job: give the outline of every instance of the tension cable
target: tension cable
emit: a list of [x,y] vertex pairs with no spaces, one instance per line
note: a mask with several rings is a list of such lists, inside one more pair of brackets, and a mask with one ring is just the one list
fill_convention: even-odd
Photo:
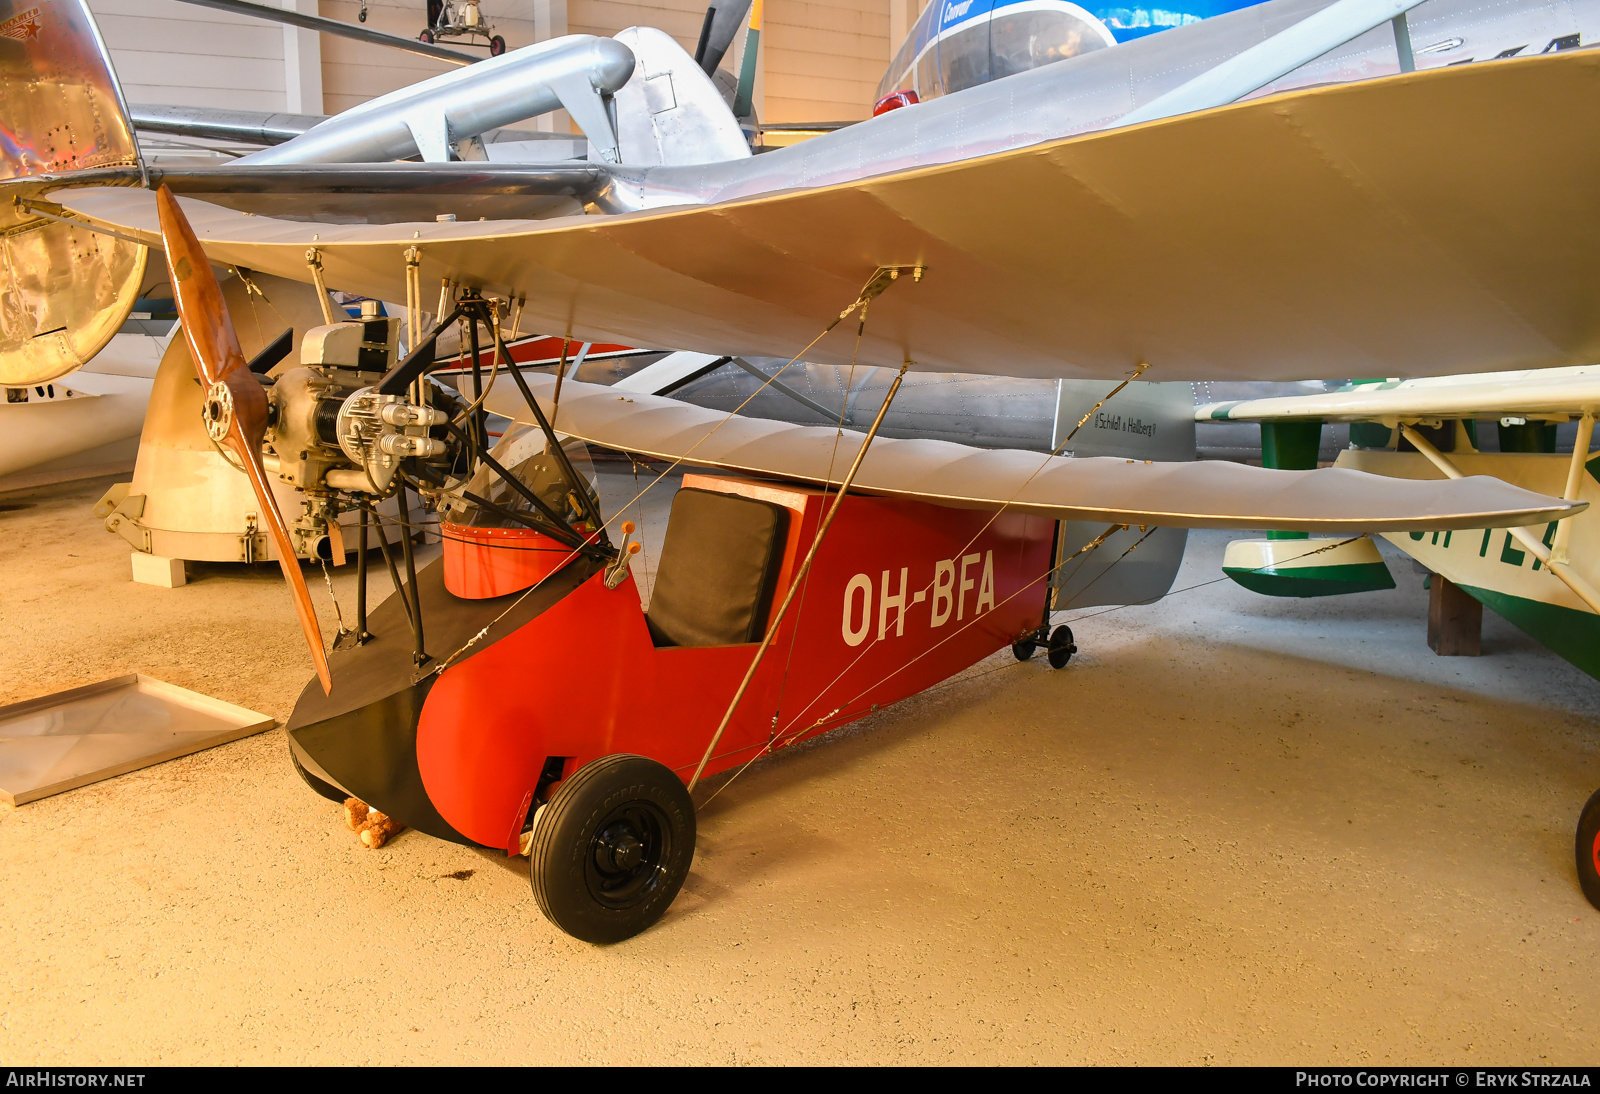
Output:
[[900,387],[910,362],[906,361],[896,376],[878,413],[818,530],[811,546],[778,611],[770,622],[767,631],[748,669],[697,767],[694,775],[688,784],[688,790],[692,793],[772,642],[788,609],[803,586],[820,547]]
[[[840,713],[873,689],[879,686],[952,640],[983,618],[975,614],[973,619],[961,625],[934,645],[869,685],[847,701],[798,731],[789,732],[801,716],[797,713],[781,731],[775,731],[761,751],[747,761],[702,804],[702,809],[752,764],[777,748],[791,745],[808,733],[821,728],[836,718]],[[1060,562],[1053,563],[1039,578],[1024,584],[997,604],[995,608],[1003,606],[1040,581],[1048,582],[1053,572],[1073,559],[1094,551],[1112,535],[1128,527],[1121,524],[1113,524],[1097,537]],[[850,663],[816,693],[816,697],[800,709],[802,713],[824,695],[882,640],[881,636],[872,640]]]
[[1063,441],[1050,452],[1051,456],[1059,455],[1076,434],[1103,405],[1146,371],[1149,366],[1148,362],[1142,362],[1135,368],[1130,376],[1119,384],[1085,413]]
[[[781,733],[775,734],[759,752],[744,763],[700,805],[702,809],[753,764],[779,747],[789,747],[810,733],[823,728],[843,711],[873,688],[877,687],[956,636],[977,621],[976,617],[936,645],[925,651],[858,693],[848,701],[800,730],[791,733],[790,729],[798,719],[798,714]],[[1095,539],[1046,571],[1037,581],[1047,581],[1053,572],[1073,559],[1093,551],[1101,545],[1112,535],[1128,527],[1128,525],[1113,525]],[[1017,662],[970,675],[964,675],[930,686],[919,694],[952,686],[1010,668],[1018,667],[1025,662]],[[1335,541],[1298,557],[1305,558],[1366,538],[1363,534]],[[1166,593],[1163,599],[1227,580],[1232,580],[1230,575],[1225,576]],[[1069,623],[1078,622],[1136,605],[1115,605],[1100,611],[1069,619]],[[1158,529],[1150,528],[1139,540],[1122,553],[1104,572],[1109,571]],[[866,650],[849,666],[817,693],[819,698],[866,654]],[[1036,582],[1030,582],[995,606],[1002,606]],[[1246,572],[1253,573],[1272,568],[1275,564],[1270,562]],[[880,641],[874,638],[873,645]]]
[[[926,267],[917,266],[882,266],[877,269],[853,302],[847,307],[764,384],[731,411],[686,452],[673,460],[653,480],[622,506],[611,520],[599,521],[597,512],[598,531],[604,531],[692,454],[702,443],[736,415],[753,399],[850,315],[881,293],[904,273],[910,273],[916,282],[920,282]],[[491,629],[581,552],[573,550],[562,562],[519,596],[498,615],[447,657],[435,663],[430,672],[442,672],[487,635]],[[512,367],[508,371],[542,428],[553,433],[518,368]],[[565,451],[558,445],[555,450],[558,459],[565,461]],[[448,283],[441,290],[441,311]],[[587,497],[587,491],[580,491],[580,495]]]
[[[1333,541],[1315,550],[1296,556],[1296,560],[1307,558],[1341,547],[1367,537],[1369,533],[1362,533],[1342,540]],[[1232,575],[1225,574],[1223,577],[1212,579],[1166,593],[1162,599],[1191,591],[1227,580],[1233,580]],[[1067,623],[1078,622],[1125,609],[1133,605],[1114,605],[1098,611],[1068,619]],[[1277,562],[1269,562],[1262,565],[1243,572],[1247,574],[1252,574],[1271,569],[1276,566]]]

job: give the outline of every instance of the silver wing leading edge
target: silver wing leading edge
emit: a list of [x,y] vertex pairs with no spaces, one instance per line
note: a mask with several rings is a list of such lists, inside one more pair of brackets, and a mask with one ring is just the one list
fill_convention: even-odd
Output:
[[[881,265],[924,265],[926,278],[896,285],[873,303],[859,364],[1045,378],[1119,376],[1142,360],[1152,381],[1420,375],[1588,364],[1600,353],[1600,52],[1574,50],[1289,92],[1202,112],[819,187],[795,177],[787,190],[631,214],[525,221],[368,225],[289,223],[188,201],[186,211],[213,259],[306,280],[306,250],[317,248],[329,285],[385,299],[403,299],[406,249],[420,248],[424,283],[444,278],[526,303],[526,323],[589,340],[746,356],[790,357],[810,343]],[[88,217],[133,231],[151,232],[155,213],[148,193],[106,188],[61,195],[61,203]],[[808,361],[850,364],[854,325],[807,351]]]

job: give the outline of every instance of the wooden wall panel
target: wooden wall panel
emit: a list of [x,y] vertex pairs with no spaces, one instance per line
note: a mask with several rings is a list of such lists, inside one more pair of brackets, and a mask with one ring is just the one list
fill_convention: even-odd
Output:
[[[453,68],[446,63],[330,35],[321,36],[324,111],[333,113]],[[534,4],[529,0],[482,0],[481,10],[510,49],[534,43]],[[424,0],[368,0],[368,28],[414,39],[426,23]],[[320,15],[355,24],[360,6],[359,0],[320,0]],[[487,49],[448,39],[439,45],[487,57]]]
[[870,116],[874,93],[890,57],[889,31],[890,15],[888,0],[767,0],[763,35],[765,88],[763,121],[772,123],[858,120]]
[[[130,101],[277,110],[286,109],[283,27],[168,0],[90,0]],[[866,117],[892,48],[891,32],[914,20],[923,0],[767,0],[757,91],[757,111],[768,122],[851,120]],[[482,9],[512,49],[562,32],[611,35],[630,25],[656,25],[692,53],[703,20],[706,0],[483,0]],[[330,114],[449,69],[444,63],[324,34],[320,39],[323,109]],[[411,38],[423,29],[424,0],[369,0],[367,27]],[[321,0],[316,9],[326,17],[355,22],[360,0]],[[743,36],[738,37],[723,67],[737,72]]]
[[169,0],[88,0],[111,54],[113,64],[128,101],[275,110],[284,110],[283,34],[281,26]]
[[602,36],[611,36],[630,26],[652,26],[670,33],[686,51],[692,54],[697,44],[708,0],[567,0],[568,33],[587,33]]

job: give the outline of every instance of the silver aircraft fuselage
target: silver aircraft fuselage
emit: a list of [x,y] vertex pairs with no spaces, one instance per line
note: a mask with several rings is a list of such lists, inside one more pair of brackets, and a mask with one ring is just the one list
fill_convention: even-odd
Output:
[[[1275,0],[969,88],[745,160],[685,167],[610,168],[611,182],[596,201],[607,213],[717,202],[793,188],[845,183],[894,171],[952,163],[1116,126],[1128,114],[1329,6],[1328,0]],[[1473,0],[1429,0],[1407,13],[1417,70],[1586,46],[1600,41],[1600,0],[1535,0],[1510,4]],[[1246,99],[1319,85],[1359,81],[1401,72],[1394,32],[1387,22],[1262,85]]]

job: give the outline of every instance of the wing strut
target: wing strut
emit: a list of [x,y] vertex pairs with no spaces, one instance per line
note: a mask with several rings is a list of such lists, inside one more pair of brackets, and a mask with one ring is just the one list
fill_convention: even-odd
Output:
[[[1546,566],[1547,570],[1570,588],[1575,595],[1596,612],[1600,614],[1600,593],[1586,580],[1571,570],[1565,551],[1566,541],[1562,534],[1570,524],[1571,517],[1559,519],[1557,537],[1558,553],[1547,546],[1524,527],[1507,528],[1509,534]],[[1402,422],[1399,427],[1405,438],[1447,478],[1460,479],[1464,477],[1461,471],[1430,442],[1413,427]],[[1582,467],[1594,429],[1594,418],[1586,412],[1580,420],[1578,441],[1574,446],[1573,466]],[[1581,478],[1579,474],[1570,474],[1567,486],[1567,500],[1575,500]]]
[[[890,387],[876,417],[840,486],[834,501],[821,523],[805,558],[793,577],[782,603],[772,619],[748,669],[686,788],[692,793],[770,646],[786,613],[803,584],[822,542],[868,451],[879,430],[912,362],[906,358]],[[897,280],[905,266],[879,266],[855,300],[825,331],[824,335],[857,308],[861,309],[856,344],[858,352],[871,302]],[[915,281],[921,283],[925,268],[919,265],[908,269]],[[524,387],[524,393],[542,425],[544,420],[531,396]],[[758,5],[755,20],[760,18]]]
[[827,532],[844,499],[865,456],[882,423],[910,365],[907,360],[892,382],[884,401],[851,466],[841,483],[833,503],[820,525],[807,555],[791,581],[784,600],[768,627],[766,634],[688,785],[688,790],[692,793],[756,672],[798,590],[803,586],[806,577]]

